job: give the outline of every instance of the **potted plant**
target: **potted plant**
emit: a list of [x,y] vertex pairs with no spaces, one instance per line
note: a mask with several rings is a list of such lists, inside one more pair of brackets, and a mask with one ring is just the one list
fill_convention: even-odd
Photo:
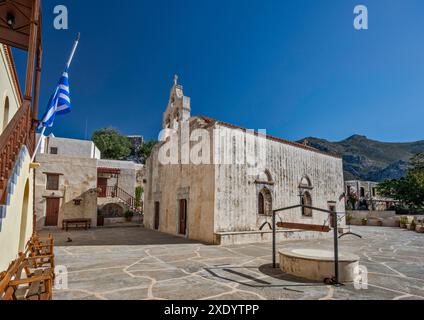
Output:
[[361,221],[363,226],[366,226],[368,222],[368,219],[367,218],[363,218]]
[[131,222],[134,215],[134,212],[130,210],[129,210],[125,212],[124,215],[125,218],[127,222]]
[[402,216],[402,218],[401,216],[399,220],[400,226],[401,228],[406,229],[407,227],[408,222],[408,218],[404,216]]
[[346,217],[346,221],[347,225],[351,225],[351,224],[353,217],[351,214],[347,214]]
[[144,189],[140,186],[139,186],[135,188],[135,207],[139,209],[140,209],[142,205],[142,201],[141,201],[143,193],[144,193]]
[[419,233],[424,233],[424,221],[422,221],[421,224],[417,224],[416,228],[416,232]]
[[417,225],[415,221],[416,220],[412,220],[410,224],[408,229],[412,231],[415,231],[416,229],[416,225]]

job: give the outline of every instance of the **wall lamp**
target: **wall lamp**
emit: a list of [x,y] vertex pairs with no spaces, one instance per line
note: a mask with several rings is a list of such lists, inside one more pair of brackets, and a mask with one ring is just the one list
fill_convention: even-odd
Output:
[[6,20],[9,27],[13,28],[13,27],[15,23],[15,16],[12,12],[8,12],[6,16]]

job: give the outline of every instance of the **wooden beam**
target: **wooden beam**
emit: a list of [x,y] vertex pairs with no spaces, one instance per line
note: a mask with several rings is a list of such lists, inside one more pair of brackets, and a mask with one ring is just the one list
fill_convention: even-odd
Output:
[[322,232],[330,232],[331,228],[329,226],[321,225],[306,224],[294,223],[282,222],[278,222],[276,227],[282,228],[293,229],[297,229],[309,231]]
[[35,126],[37,125],[36,121],[38,120],[38,109],[39,99],[40,83],[41,79],[42,63],[42,58],[43,50],[42,52],[41,42],[39,41],[38,43],[36,63],[35,84],[34,92],[33,107],[33,118],[34,122],[33,125]]
[[28,51],[27,65],[26,80],[26,85],[24,95],[24,99],[27,100],[32,101],[33,95],[34,77],[36,58],[39,37],[40,27],[40,0],[34,0],[34,4],[33,4],[31,21],[30,28],[29,46]]

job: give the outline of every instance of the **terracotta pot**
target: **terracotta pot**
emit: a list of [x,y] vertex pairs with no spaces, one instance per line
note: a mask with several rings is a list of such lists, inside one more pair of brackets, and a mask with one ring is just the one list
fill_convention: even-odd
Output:
[[417,225],[416,228],[416,232],[419,233],[424,233],[424,226],[421,225]]
[[408,229],[412,231],[416,231],[416,228],[417,226],[413,224],[409,225],[409,228]]

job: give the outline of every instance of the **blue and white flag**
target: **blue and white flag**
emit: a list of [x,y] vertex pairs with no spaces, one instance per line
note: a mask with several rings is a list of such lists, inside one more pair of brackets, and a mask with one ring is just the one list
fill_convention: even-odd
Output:
[[62,75],[54,93],[50,98],[47,109],[40,123],[39,128],[46,127],[52,127],[55,119],[56,115],[64,115],[71,112],[71,104],[69,83],[68,74],[68,67]]

